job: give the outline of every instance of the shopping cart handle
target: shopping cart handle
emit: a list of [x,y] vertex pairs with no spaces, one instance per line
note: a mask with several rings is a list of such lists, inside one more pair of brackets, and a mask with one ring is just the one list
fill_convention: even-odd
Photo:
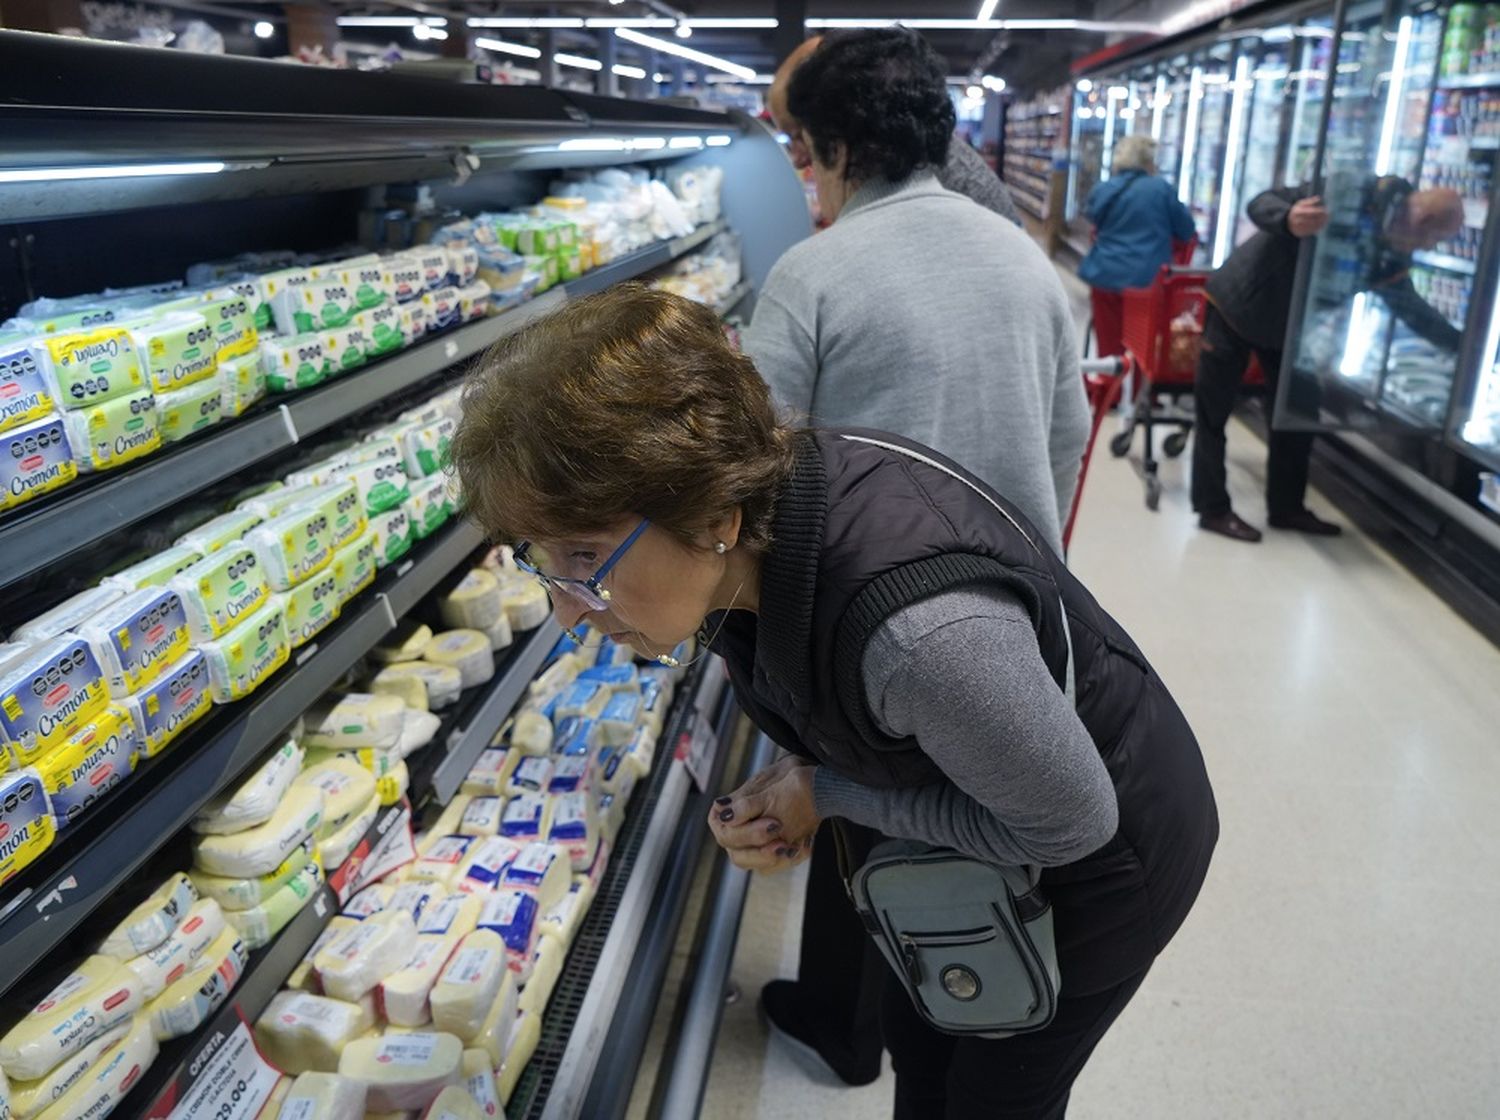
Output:
[[1122,376],[1129,370],[1129,361],[1127,357],[1122,355],[1083,359],[1080,364],[1081,372],[1086,375],[1091,374],[1098,374],[1112,376]]

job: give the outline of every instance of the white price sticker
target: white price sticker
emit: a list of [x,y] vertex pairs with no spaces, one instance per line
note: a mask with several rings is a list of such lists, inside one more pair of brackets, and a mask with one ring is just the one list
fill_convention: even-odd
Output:
[[208,1056],[199,1058],[190,1068],[192,1080],[180,1102],[170,1115],[170,1120],[253,1120],[265,1105],[280,1075],[257,1051],[247,1025],[242,1018],[226,1038],[216,1034],[205,1047]]

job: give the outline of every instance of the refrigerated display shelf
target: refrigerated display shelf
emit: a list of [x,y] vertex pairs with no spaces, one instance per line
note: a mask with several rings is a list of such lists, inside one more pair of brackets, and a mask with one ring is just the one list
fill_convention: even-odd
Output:
[[1041,201],[1034,196],[1018,190],[1012,190],[1012,199],[1021,210],[1040,221],[1046,219]]
[[1466,89],[1487,88],[1500,86],[1500,72],[1461,75],[1439,78],[1436,83],[1438,89]]
[[87,810],[38,862],[7,885],[0,920],[0,997],[187,823],[203,804],[227,787],[278,741],[300,714],[333,685],[416,604],[483,543],[482,533],[469,521],[454,521],[380,576],[319,638],[295,652],[288,664],[245,700],[215,708],[203,722]]
[[1422,250],[1418,250],[1412,254],[1413,261],[1418,264],[1464,275],[1472,276],[1476,274],[1477,268],[1474,262],[1446,254]]
[[726,228],[722,218],[686,236],[644,247],[496,316],[453,329],[315,389],[269,401],[243,419],[225,424],[124,470],[99,474],[22,507],[0,520],[0,588],[11,585],[199,491],[344,420],[351,415],[435,377],[572,299],[645,274],[686,254]]
[[1046,180],[1032,174],[1007,170],[1005,177],[1006,182],[1016,186],[1027,188],[1027,193],[1039,200],[1045,197],[1048,187]]

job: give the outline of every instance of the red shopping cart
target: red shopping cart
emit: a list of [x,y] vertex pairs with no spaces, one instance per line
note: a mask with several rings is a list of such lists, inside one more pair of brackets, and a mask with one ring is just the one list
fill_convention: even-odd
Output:
[[1095,441],[1104,420],[1118,405],[1126,379],[1132,371],[1133,364],[1128,354],[1124,356],[1084,359],[1081,368],[1092,419],[1089,435],[1084,450],[1077,484],[1066,523],[1063,529],[1063,545],[1066,552],[1077,515]]

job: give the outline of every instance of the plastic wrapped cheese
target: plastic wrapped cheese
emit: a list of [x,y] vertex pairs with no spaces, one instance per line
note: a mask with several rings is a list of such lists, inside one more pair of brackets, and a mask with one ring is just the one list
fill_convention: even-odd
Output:
[[124,592],[138,591],[145,588],[165,586],[172,577],[203,557],[196,549],[174,546],[110,574],[103,582]]
[[145,999],[153,999],[188,971],[222,934],[226,927],[225,915],[217,902],[211,899],[200,899],[192,905],[180,924],[162,944],[125,962],[140,979]]
[[348,859],[375,821],[381,807],[381,801],[378,795],[372,795],[362,808],[339,829],[326,837],[321,843],[320,852],[328,867],[336,869]]
[[600,752],[596,767],[596,784],[600,793],[628,797],[638,779],[637,771],[626,759],[624,749],[610,747]]
[[410,481],[408,497],[401,507],[407,512],[413,539],[425,539],[446,523],[450,514],[451,505],[448,494],[448,480],[442,473],[431,477]]
[[248,910],[264,903],[296,876],[311,862],[317,859],[315,838],[309,837],[276,868],[265,875],[244,879],[213,875],[194,868],[188,874],[193,885],[203,897],[215,899],[224,910]]
[[478,843],[471,846],[452,881],[459,891],[469,893],[489,893],[496,889],[508,868],[521,851],[521,846],[509,839],[496,835],[481,838]]
[[271,817],[263,823],[233,834],[202,835],[194,842],[194,865],[212,874],[233,878],[251,878],[272,872],[295,850],[316,833],[322,820],[323,796],[320,790],[294,786],[287,791]]
[[42,781],[54,821],[59,831],[75,822],[95,800],[127,778],[134,770],[139,754],[134,725],[123,708],[111,705],[82,726],[62,745],[37,761],[34,768]]
[[177,546],[191,548],[206,557],[235,542],[243,540],[243,536],[261,522],[262,516],[252,511],[235,510],[214,517],[181,536],[173,543]]
[[509,740],[512,746],[522,754],[533,756],[544,756],[550,754],[554,741],[554,729],[551,720],[535,707],[528,705],[521,708],[516,714],[510,729]]
[[555,762],[546,792],[553,795],[592,791],[596,780],[596,765],[595,758],[587,755],[566,755],[558,758]]
[[494,575],[483,568],[476,568],[469,571],[450,593],[438,596],[438,610],[445,624],[456,629],[487,630],[504,616],[499,584]]
[[533,964],[529,978],[519,997],[518,1009],[523,1012],[530,1011],[539,1015],[543,1013],[562,972],[562,968],[567,952],[567,944],[552,938],[542,937],[533,955]]
[[169,877],[127,915],[102,941],[97,951],[100,955],[124,962],[160,946],[174,933],[198,897],[193,885],[185,874],[175,873]]
[[[9,1087],[9,1116],[17,1120],[29,1120],[59,1100],[91,1070],[96,1067],[102,1057],[130,1034],[136,1023],[134,1018],[101,1035],[40,1078],[28,1081],[18,1081]],[[5,1091],[4,1075],[0,1072],[0,1096]],[[4,1101],[0,1101],[0,1118],[7,1115]],[[144,1034],[150,1038],[148,1026]]]
[[31,647],[0,674],[0,732],[10,744],[15,763],[27,766],[64,743],[108,706],[108,690],[104,673],[87,642],[77,636],[62,636]]
[[242,975],[248,962],[248,949],[232,929],[226,929],[202,955],[197,966],[182,976],[146,1005],[144,1011],[150,1018],[152,1034],[160,1041],[181,1037],[197,1030],[223,1004]]
[[37,645],[75,631],[95,615],[121,600],[125,594],[117,586],[100,585],[72,595],[56,606],[16,627],[13,633],[15,640],[24,644]]
[[402,967],[383,978],[378,989],[377,1004],[388,1021],[396,1026],[421,1027],[431,1022],[428,1001],[430,992],[462,938],[455,936],[419,935],[412,953]]
[[410,956],[415,944],[416,932],[412,916],[404,911],[383,911],[367,918],[356,928],[329,943],[314,959],[314,966],[324,991],[335,998],[353,1001],[373,990],[382,978],[400,968]]
[[312,899],[323,882],[323,871],[318,861],[309,859],[299,872],[272,893],[265,901],[250,909],[225,912],[225,917],[238,933],[248,949],[254,950],[269,944]]
[[467,794],[496,796],[504,793],[511,774],[520,760],[519,753],[513,749],[490,747],[482,751],[460,787]]
[[284,984],[286,988],[298,991],[316,991],[316,978],[312,965],[312,958],[328,943],[354,925],[356,920],[340,915],[334,915],[289,975]]
[[304,717],[306,725],[305,742],[310,747],[336,749],[363,747],[390,750],[396,748],[402,728],[405,706],[395,696],[363,693],[344,693],[325,696],[308,709]]
[[283,991],[274,995],[254,1027],[255,1040],[267,1058],[283,1071],[296,1074],[312,1070],[333,1072],[338,1069],[341,1053],[375,1025],[376,1017],[373,999],[351,1002],[301,992]]
[[554,739],[554,753],[566,757],[574,756],[595,757],[602,741],[597,721],[571,717],[558,722]]
[[266,604],[271,594],[264,567],[252,549],[240,541],[231,541],[175,575],[168,582],[168,586],[182,596],[192,639],[198,642],[207,641],[223,636],[242,620]]
[[555,711],[557,720],[573,717],[598,720],[612,696],[611,691],[596,681],[575,681],[562,693]]
[[93,1120],[109,1115],[136,1084],[158,1056],[158,1046],[148,1018],[143,1015],[132,1019],[128,1033],[100,1054],[99,1059],[63,1094],[37,1115],[38,1120]]
[[341,611],[337,574],[331,566],[287,592],[278,593],[277,597],[285,611],[287,630],[291,649],[298,649],[310,642],[337,620]]
[[404,759],[431,742],[441,727],[441,718],[428,712],[404,707],[401,730],[394,752]]
[[409,661],[387,665],[380,672],[385,679],[405,678],[419,680],[423,685],[426,696],[426,707],[434,711],[447,707],[458,700],[463,686],[462,674],[458,669],[428,661]]
[[608,746],[622,746],[627,745],[637,728],[643,702],[638,694],[618,693],[611,697],[598,719],[601,741]]
[[119,960],[97,954],[82,961],[0,1040],[0,1067],[11,1080],[33,1080],[41,1077],[99,1036],[128,1021],[144,1001],[144,987],[135,973]]
[[[486,1120],[503,1120],[503,1109],[495,1079],[495,1069],[499,1063],[484,1049],[466,1048],[463,1053],[461,1071],[464,1078],[464,1087],[477,1104]],[[510,1023],[506,1023],[506,1033],[508,1037]],[[503,1048],[500,1056],[503,1061]]]
[[18,427],[5,430],[0,437],[0,509],[10,508],[72,483],[78,476],[79,468],[61,414],[51,413]]
[[631,738],[624,748],[624,760],[634,769],[638,778],[644,778],[649,774],[655,755],[656,736],[649,727],[642,726]]
[[193,831],[202,834],[226,834],[240,832],[269,820],[276,812],[283,798],[298,776],[304,757],[303,752],[294,739],[288,739],[265,759],[258,768],[231,790],[207,803],[189,823]]
[[580,673],[576,679],[585,682],[595,682],[603,685],[614,693],[640,693],[640,681],[639,672],[633,664],[598,664],[597,665]]
[[545,588],[541,584],[533,582],[517,583],[507,586],[503,591],[505,614],[513,630],[518,631],[530,630],[544,623],[551,614],[551,603]]
[[489,931],[500,937],[506,948],[508,969],[515,973],[519,984],[528,981],[533,952],[540,934],[541,910],[534,895],[520,889],[507,887],[484,897],[484,905],[479,918],[479,927]]
[[439,837],[428,846],[411,867],[410,875],[411,879],[433,882],[448,886],[454,885],[458,876],[458,870],[472,848],[478,843],[477,838],[451,834]]
[[469,688],[485,682],[492,678],[494,671],[494,658],[487,635],[475,630],[455,629],[436,635],[424,650],[423,656],[425,660],[456,669],[460,672],[463,688]]
[[528,793],[547,793],[553,777],[554,763],[550,757],[540,756],[529,756],[518,760],[506,785],[505,793],[509,797],[516,797]]
[[592,863],[600,837],[598,811],[591,794],[583,790],[554,797],[547,838],[549,842],[567,853],[574,871],[586,870]]
[[111,695],[119,699],[154,681],[167,664],[187,653],[189,638],[185,609],[181,596],[172,591],[157,588],[134,592],[110,604],[78,626],[76,632],[88,642],[107,677]]
[[499,1071],[497,1081],[502,1101],[508,1104],[523,1071],[534,1055],[539,1044],[541,1035],[540,1017],[533,1012],[524,1012],[518,1014],[511,1031],[511,1035],[504,1062]]
[[281,1106],[290,1091],[294,1078],[283,1075],[276,1080],[265,1102],[256,1115],[255,1120],[279,1120]]
[[155,399],[161,442],[169,445],[218,424],[223,418],[223,394],[221,380],[215,370],[210,379],[174,391],[156,393]]
[[366,1102],[366,1093],[363,1083],[337,1074],[318,1071],[309,1071],[298,1075],[282,1103],[277,1120],[362,1120]]
[[377,797],[381,807],[390,807],[404,799],[410,788],[410,776],[409,769],[403,761],[397,761],[390,771],[377,779]]
[[407,511],[404,504],[386,512],[372,517],[370,523],[375,536],[375,560],[378,567],[384,567],[397,561],[409,551],[413,541],[413,534]]
[[543,937],[557,940],[566,948],[571,944],[591,901],[591,892],[586,879],[576,875],[564,897],[540,916],[539,931]]
[[246,534],[244,540],[256,553],[274,590],[285,592],[330,564],[336,540],[337,522],[322,505],[292,509],[260,524]]
[[221,395],[221,409],[225,418],[236,418],[265,397],[268,389],[266,374],[258,352],[235,357],[221,362],[219,368],[219,383]]
[[412,881],[395,885],[389,898],[386,908],[403,910],[411,915],[414,921],[418,923],[418,933],[422,932],[425,913],[429,907],[438,904],[444,894],[443,888],[431,883]]
[[534,842],[525,846],[506,870],[500,886],[525,890],[537,898],[539,908],[543,913],[557,903],[568,890],[571,879],[571,862],[565,851],[550,843]]
[[477,796],[468,800],[457,826],[453,831],[465,835],[480,837],[492,837],[498,835],[503,811],[504,802],[502,798],[493,796]]
[[137,693],[125,697],[120,703],[131,719],[143,758],[154,758],[191,725],[208,713],[212,705],[207,659],[200,653],[191,650],[187,655],[167,666],[158,679]]
[[623,823],[627,800],[623,794],[606,794],[600,796],[597,806],[601,842],[614,842]]
[[444,807],[439,816],[418,840],[416,846],[419,853],[425,853],[438,840],[444,836],[461,832],[460,825],[464,813],[472,798],[470,794],[460,793]]
[[245,619],[219,639],[199,643],[198,647],[207,660],[213,701],[217,703],[229,703],[245,698],[290,659],[290,643],[284,607],[274,600]]
[[40,775],[30,767],[3,774],[4,765],[10,760],[0,746],[0,825],[5,839],[0,858],[0,885],[4,884],[42,855],[55,839],[57,830]]
[[388,669],[382,669],[368,679],[365,685],[367,691],[374,694],[395,696],[409,709],[426,711],[430,708],[425,680],[421,675],[408,672],[393,672]]
[[[576,679],[580,671],[580,659],[577,654],[569,653],[558,657],[532,681],[528,687],[528,693],[536,704],[545,706],[569,687]],[[555,704],[549,714],[555,713]]]
[[341,607],[373,583],[376,575],[376,540],[374,531],[367,526],[364,532],[335,552],[332,570]]
[[468,1040],[477,1034],[501,988],[508,971],[505,942],[496,933],[480,927],[464,937],[430,992],[429,1003],[433,1022],[438,1029]]
[[414,661],[422,657],[433,636],[432,630],[427,626],[413,619],[405,618],[370,651],[370,657],[377,662],[393,663]]
[[159,450],[162,445],[162,435],[154,397],[148,390],[62,413],[62,421],[79,470],[85,472],[113,470]]
[[338,1066],[339,1073],[365,1084],[367,1091],[367,1108],[371,1111],[390,1111],[426,1108],[443,1089],[461,1083],[462,1042],[454,1035],[444,1032],[421,1032],[387,1035],[377,1038],[356,1039],[345,1047]]
[[507,802],[502,818],[500,835],[522,842],[532,842],[542,838],[547,830],[549,805],[546,795],[535,793],[523,793],[513,797]]
[[387,883],[375,883],[353,895],[344,905],[341,911],[343,916],[361,920],[387,909],[397,887]]
[[322,791],[325,797],[323,821],[320,827],[320,837],[326,838],[343,827],[363,810],[376,795],[376,782],[373,776],[355,761],[345,758],[336,758],[304,768],[294,779],[294,784],[314,786]]

